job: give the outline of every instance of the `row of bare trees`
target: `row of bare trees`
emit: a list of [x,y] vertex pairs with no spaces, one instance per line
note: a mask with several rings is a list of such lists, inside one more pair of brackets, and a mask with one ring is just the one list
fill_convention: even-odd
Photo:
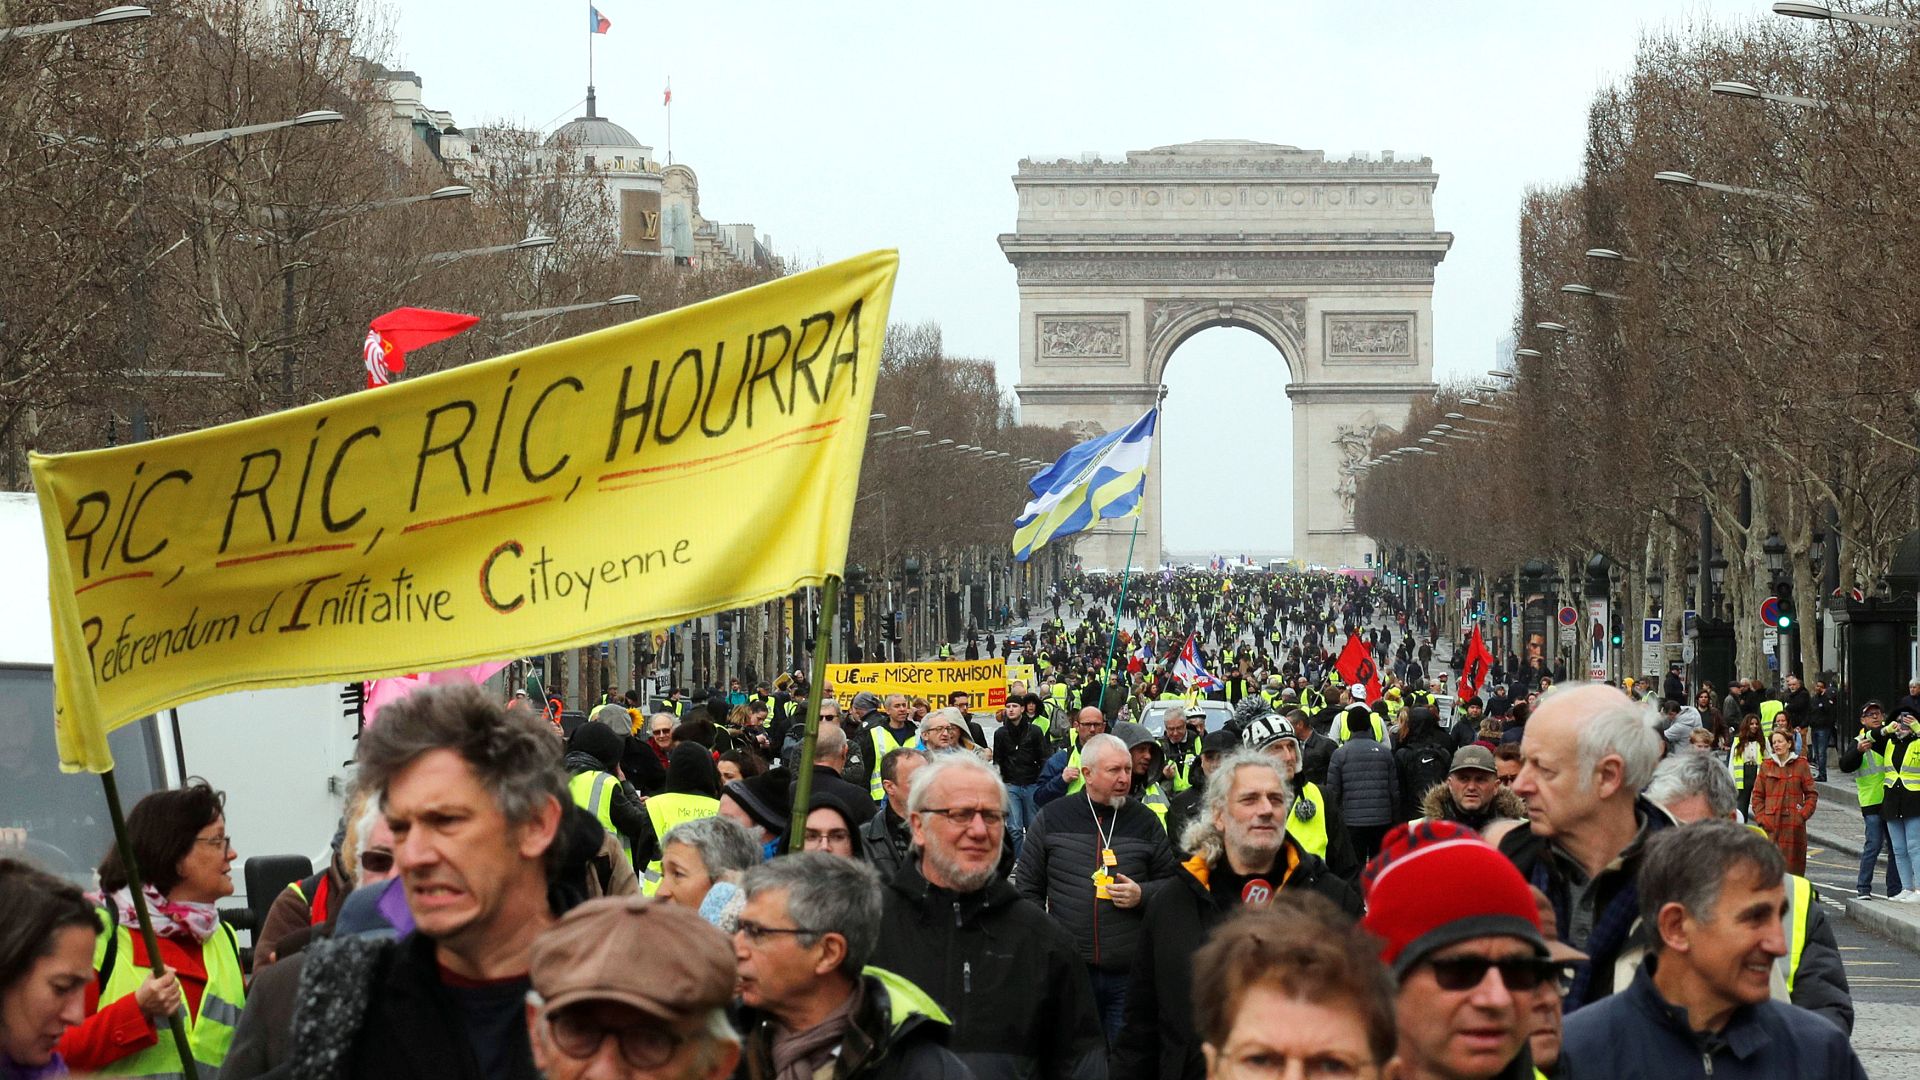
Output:
[[[424,373],[711,297],[773,276],[770,268],[689,271],[619,254],[615,216],[603,180],[534,132],[507,126],[472,129],[476,165],[457,174],[427,149],[386,97],[378,15],[349,0],[279,4],[255,0],[150,0],[153,18],[42,37],[0,39],[0,489],[25,488],[27,450],[63,451],[188,430],[350,392],[363,386],[360,345],[370,318],[401,303],[481,314],[475,332],[411,358],[409,374]],[[82,0],[8,0],[1,21],[15,26],[77,17],[99,6]],[[183,145],[173,137],[283,120],[325,108],[345,120]],[[503,321],[499,314],[607,298],[627,292],[639,303],[541,320]],[[450,260],[449,253],[508,244],[537,233],[555,237],[554,247]],[[406,201],[456,183],[472,187],[472,197]]]
[[[1624,567],[1629,607],[1646,608],[1645,579],[1658,574],[1678,599],[1687,566],[1698,566],[1702,510],[1727,565],[1725,591],[1739,635],[1736,656],[1741,673],[1764,671],[1755,612],[1772,588],[1765,551],[1770,536],[1785,543],[1789,576],[1798,598],[1827,596],[1810,554],[1818,537],[1839,547],[1839,588],[1879,592],[1899,542],[1914,529],[1920,347],[1920,34],[1913,29],[1769,19],[1647,36],[1626,78],[1597,94],[1589,111],[1586,163],[1577,183],[1531,191],[1522,207],[1515,371],[1484,389],[1457,385],[1416,408],[1405,432],[1381,438],[1355,500],[1358,526],[1388,544],[1495,571],[1536,557],[1565,560],[1602,552]],[[1797,101],[1710,91],[1721,80]],[[1812,634],[1799,634],[1802,668],[1819,670]],[[1882,7],[1920,18],[1912,0]]]

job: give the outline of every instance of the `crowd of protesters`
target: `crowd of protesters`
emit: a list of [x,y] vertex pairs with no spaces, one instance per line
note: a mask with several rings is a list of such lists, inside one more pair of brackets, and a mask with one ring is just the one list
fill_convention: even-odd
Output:
[[[360,739],[354,788],[324,870],[289,887],[246,950],[218,916],[235,858],[220,793],[204,783],[145,796],[128,814],[128,841],[161,947],[146,952],[120,855],[108,853],[91,894],[17,861],[0,862],[0,1077],[181,1075],[177,1027],[201,1076],[350,1077],[1024,1078],[1373,1077],[1462,1080],[1644,1076],[1860,1077],[1845,966],[1782,822],[1812,812],[1793,769],[1793,724],[1759,762],[1715,739],[1673,738],[1676,712],[1608,685],[1498,680],[1448,713],[1424,622],[1360,576],[1181,574],[1137,580],[1118,623],[1108,582],[1076,579],[1059,598],[1081,621],[1050,620],[1020,646],[1039,674],[996,711],[864,693],[827,700],[806,762],[801,685],[757,691],[739,711],[607,702],[565,737],[541,711],[467,686],[430,687],[388,707]],[[1841,752],[1891,765],[1874,775],[1897,853],[1920,783],[1911,722],[1896,719]],[[1346,639],[1361,639],[1385,676],[1368,685],[1328,678]],[[796,816],[794,779],[805,774],[811,793]]]

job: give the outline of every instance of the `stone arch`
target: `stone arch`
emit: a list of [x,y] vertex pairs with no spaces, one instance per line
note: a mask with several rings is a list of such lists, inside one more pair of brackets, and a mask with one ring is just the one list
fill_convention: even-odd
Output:
[[[1300,382],[1304,352],[1304,302],[1272,304],[1247,303],[1221,299],[1212,301],[1149,301],[1146,314],[1148,336],[1147,375],[1150,382],[1164,386],[1167,368],[1180,346],[1202,331],[1220,326],[1250,330],[1274,348],[1286,365],[1290,382]],[[1153,328],[1157,319],[1161,324],[1158,334]]]
[[[1023,422],[1115,430],[1158,401],[1169,361],[1182,343],[1210,326],[1246,328],[1273,345],[1286,363],[1293,416],[1293,555],[1314,564],[1359,566],[1373,545],[1352,526],[1352,447],[1362,432],[1401,425],[1412,400],[1432,394],[1432,281],[1453,237],[1433,229],[1432,196],[1437,179],[1429,159],[1399,160],[1390,152],[1329,162],[1322,151],[1239,140],[1212,140],[1131,152],[1122,160],[1021,161],[1013,181],[1019,204],[1016,230],[998,239],[1016,274],[1020,296],[1021,408]],[[1131,523],[1095,526],[1077,545],[1087,566],[1119,567],[1126,560]],[[1137,566],[1162,561],[1158,439],[1149,468]]]

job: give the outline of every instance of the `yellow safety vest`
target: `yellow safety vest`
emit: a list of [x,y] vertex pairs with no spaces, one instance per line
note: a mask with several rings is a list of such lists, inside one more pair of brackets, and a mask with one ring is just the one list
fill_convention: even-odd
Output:
[[[1066,786],[1066,794],[1071,795],[1083,789],[1084,785],[1083,777],[1078,776]],[[1080,765],[1080,751],[1076,746],[1071,752],[1065,768],[1078,769]]]
[[1786,875],[1789,883],[1788,894],[1788,909],[1783,919],[1789,950],[1787,958],[1786,986],[1788,991],[1792,991],[1807,940],[1808,912],[1812,903],[1812,886],[1807,878],[1790,873]]
[[881,764],[886,754],[905,745],[894,737],[887,724],[883,722],[868,729],[871,735],[870,741],[874,752],[870,764],[870,798],[877,803],[882,801],[885,797],[881,772]]
[[[1369,713],[1370,719],[1370,727],[1375,741],[1385,743],[1385,734],[1383,721],[1377,714]],[[1347,717],[1347,713],[1343,711],[1337,729],[1337,737],[1340,742],[1347,742],[1352,736]]]
[[[202,1077],[214,1078],[227,1055],[245,1003],[244,985],[234,933],[223,922],[202,946],[202,957],[208,976],[197,1016],[183,1009],[190,1050]],[[104,962],[110,941],[115,942],[115,961],[99,1000],[102,1007],[134,993],[152,972],[135,962],[132,931],[119,925],[108,909],[95,909],[103,930],[95,943],[94,966],[97,971]],[[123,1077],[177,1077],[183,1073],[174,1038],[163,1026],[154,1045],[97,1069],[93,1075]]]
[[[1325,860],[1329,842],[1326,824],[1325,799],[1319,787],[1312,783],[1302,783],[1295,801],[1295,806],[1289,809],[1286,831],[1305,850]],[[1295,811],[1302,802],[1314,807],[1315,811],[1308,820],[1302,820]]]
[[[1747,791],[1748,785],[1745,764],[1741,757],[1743,749],[1741,744],[1737,744],[1729,750],[1729,766],[1737,791]],[[1755,763],[1756,777],[1758,772],[1758,762]]]
[[653,895],[657,888],[663,872],[659,855],[664,849],[667,835],[673,827],[684,822],[715,816],[719,811],[718,799],[694,794],[669,792],[648,797],[646,808],[656,837],[656,857],[648,864],[642,877],[642,890],[645,895]]
[[576,774],[569,779],[569,790],[575,804],[593,814],[601,823],[607,832],[615,836],[631,863],[633,852],[631,840],[618,832],[611,819],[611,799],[618,780],[606,772],[595,769]]
[[1884,802],[1884,795],[1888,784],[1887,775],[1893,771],[1885,759],[1871,745],[1862,754],[1861,765],[1855,776],[1858,804],[1863,809],[1874,807]]
[[1887,788],[1901,787],[1910,792],[1920,792],[1920,737],[1906,741],[1904,751],[1897,742],[1889,742],[1889,752],[1893,759],[1889,761],[1885,779]]
[[1170,807],[1170,801],[1163,786],[1158,783],[1148,784],[1146,790],[1140,795],[1140,802],[1155,813],[1159,819],[1164,832],[1166,825],[1166,817]]

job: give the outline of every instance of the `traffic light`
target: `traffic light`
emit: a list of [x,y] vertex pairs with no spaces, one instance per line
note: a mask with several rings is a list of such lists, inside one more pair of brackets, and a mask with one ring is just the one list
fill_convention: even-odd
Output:
[[1793,624],[1793,615],[1788,611],[1783,609],[1780,613],[1778,619],[1778,627],[1783,630],[1791,629]]
[[1623,644],[1623,633],[1619,622],[1614,620],[1611,627],[1610,644],[1613,648],[1620,648]]

